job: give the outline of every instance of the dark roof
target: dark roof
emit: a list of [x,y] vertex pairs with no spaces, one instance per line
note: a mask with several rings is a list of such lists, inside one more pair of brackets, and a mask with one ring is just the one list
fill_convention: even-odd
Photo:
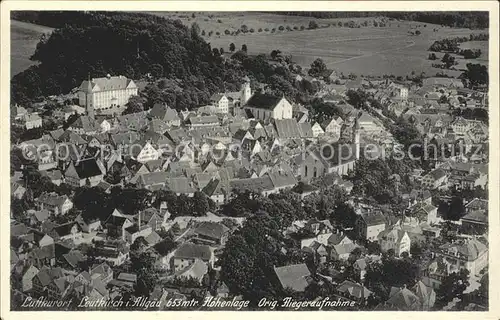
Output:
[[197,234],[210,237],[216,239],[221,239],[225,233],[229,230],[227,227],[222,224],[214,222],[210,222],[206,221],[208,222],[203,222],[193,231]]
[[200,245],[189,243],[185,243],[179,247],[175,252],[174,256],[177,258],[185,258],[192,259],[197,258],[202,260],[205,261],[209,260],[212,254],[209,246],[204,245]]
[[81,161],[79,163],[75,164],[75,168],[78,175],[81,179],[85,179],[91,177],[97,176],[102,174],[101,170],[98,165],[95,159],[89,159]]
[[359,216],[361,216],[361,217],[369,227],[371,225],[376,225],[386,223],[386,220],[384,215],[380,212],[376,212],[365,213]]
[[256,93],[247,101],[246,106],[254,108],[265,109],[274,109],[274,108],[278,103],[280,101],[282,97],[272,95],[268,94]]
[[80,230],[80,226],[75,222],[69,222],[61,225],[55,226],[53,230],[58,236],[62,236],[69,235],[73,226],[76,225]]

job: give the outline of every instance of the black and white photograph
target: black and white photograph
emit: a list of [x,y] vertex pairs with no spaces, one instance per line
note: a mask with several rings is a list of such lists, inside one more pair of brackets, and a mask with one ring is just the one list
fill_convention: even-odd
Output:
[[173,11],[166,6],[123,11],[117,2],[114,10],[9,10],[8,32],[10,43],[8,83],[3,113],[11,125],[1,132],[9,142],[10,184],[2,183],[2,225],[7,229],[2,236],[2,263],[9,264],[7,285],[11,311],[167,311],[464,311],[487,312],[491,310],[490,243],[499,242],[489,236],[490,193],[498,204],[498,157],[489,162],[493,147],[498,149],[498,137],[490,137],[490,126],[498,128],[498,101],[491,103],[490,90],[498,91],[498,83],[492,83],[492,43],[497,47],[498,27],[489,10],[461,10],[459,5],[446,5],[447,11],[408,10],[400,3],[399,10],[317,10],[305,3],[302,10],[287,10],[287,6],[238,11],[196,9]]

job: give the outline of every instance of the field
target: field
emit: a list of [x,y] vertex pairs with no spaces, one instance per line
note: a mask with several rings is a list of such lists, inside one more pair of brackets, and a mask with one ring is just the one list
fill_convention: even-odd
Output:
[[[287,54],[291,54],[294,61],[306,68],[318,57],[322,58],[328,67],[345,74],[372,75],[394,74],[403,76],[408,74],[425,72],[426,75],[434,75],[442,70],[431,67],[433,62],[427,59],[429,53],[427,50],[435,40],[451,37],[468,36],[472,33],[483,33],[488,31],[473,31],[466,29],[455,29],[428,24],[404,21],[388,21],[385,27],[368,27],[354,28],[338,27],[338,22],[354,21],[360,24],[366,21],[371,25],[375,19],[378,23],[381,18],[323,19],[252,12],[248,13],[195,13],[194,19],[191,13],[156,13],[155,14],[174,19],[178,19],[188,26],[195,22],[205,31],[205,39],[214,47],[228,51],[230,43],[234,43],[239,50],[243,44],[247,45],[249,54],[269,53],[274,49],[278,49]],[[477,42],[484,48],[482,58],[464,61],[458,56],[459,68],[463,68],[467,62],[471,62],[487,64],[487,42]],[[243,25],[255,30],[252,34],[226,35],[224,30],[235,31]],[[300,30],[301,26],[307,27],[311,20],[317,21],[321,28],[313,30]],[[279,31],[279,26],[294,28],[299,28],[299,30]],[[447,70],[448,75],[459,76],[461,71]],[[421,31],[420,36],[411,36],[408,31]],[[277,32],[271,33],[271,28],[276,28]],[[207,36],[211,30],[213,35]],[[439,29],[435,33],[432,29]]]
[[12,20],[11,21],[11,78],[16,74],[26,69],[32,65],[37,64],[29,59],[34,52],[37,44],[42,34],[51,32],[52,28],[45,27],[33,24]]
[[[473,31],[466,29],[455,29],[428,24],[418,22],[396,21],[387,21],[386,27],[372,27],[374,21],[381,22],[381,18],[316,19],[307,17],[278,15],[270,13],[248,12],[243,13],[233,12],[197,12],[193,13],[187,12],[149,12],[157,15],[172,19],[180,19],[187,27],[196,22],[205,33],[205,40],[215,47],[229,51],[229,43],[234,43],[238,50],[243,44],[247,45],[249,54],[269,53],[276,48],[287,54],[291,54],[294,61],[306,68],[317,58],[322,58],[328,67],[345,74],[372,75],[394,74],[403,76],[414,72],[418,74],[422,72],[430,76],[442,71],[431,66],[433,61],[427,60],[429,46],[437,39],[460,36],[467,36],[472,33],[483,33],[488,31]],[[53,29],[27,23],[11,21],[11,49],[12,53],[11,76],[35,64],[28,59],[33,53],[41,34],[49,32]],[[464,60],[457,56],[458,68],[464,68],[467,62],[488,64],[488,41],[475,41],[462,44],[463,49],[469,46],[481,48],[484,54],[478,59]],[[371,26],[358,28],[339,27],[338,24],[350,21],[361,24],[366,21]],[[239,29],[243,24],[255,32],[236,35],[226,35],[225,31],[233,32]],[[307,31],[308,22],[315,20],[321,28]],[[447,70],[448,75],[458,76],[462,71]],[[421,31],[420,36],[411,36],[408,31]],[[291,31],[279,31],[279,26],[290,27]],[[303,26],[306,30],[299,30]],[[432,29],[439,29],[435,33]],[[276,32],[271,32],[274,27]]]

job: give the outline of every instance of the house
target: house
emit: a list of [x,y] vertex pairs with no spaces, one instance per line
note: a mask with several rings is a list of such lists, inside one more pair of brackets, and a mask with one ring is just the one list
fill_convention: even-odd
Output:
[[310,282],[311,273],[306,265],[302,263],[303,264],[297,264],[280,267],[274,267],[274,271],[281,284],[284,289],[290,289],[296,292],[304,292],[306,288]]
[[210,247],[206,245],[200,245],[192,243],[185,242],[175,251],[172,260],[172,269],[177,272],[177,271],[181,270],[194,263],[197,258],[202,261],[209,266],[213,266],[214,256],[212,251]]
[[243,109],[252,114],[256,120],[268,121],[272,119],[292,119],[293,108],[289,101],[284,97],[279,97],[275,96],[265,93],[256,93],[245,103]]
[[126,262],[129,258],[129,247],[127,243],[123,241],[117,240],[112,240],[110,241],[100,241],[95,243],[95,256],[97,260],[101,260],[106,262],[113,266],[119,266]]
[[339,137],[340,137],[341,131],[342,126],[343,122],[342,118],[338,117],[336,118],[338,119],[333,118],[325,121],[323,124],[324,133],[334,134],[335,135]]
[[181,122],[180,118],[175,110],[169,107],[164,104],[156,103],[151,110],[150,109],[149,115],[151,118],[163,121],[167,126],[180,126]]
[[351,281],[350,280],[346,280],[343,282],[335,289],[345,297],[349,299],[354,300],[361,301],[367,299],[370,295],[374,294],[372,292],[362,285]]
[[347,260],[354,249],[358,247],[352,240],[342,233],[333,233],[328,239],[328,244],[330,248],[330,257],[336,260]]
[[82,214],[80,214],[75,218],[75,222],[78,223],[81,228],[83,232],[88,233],[96,232],[101,229],[101,221],[97,218],[91,218],[85,217],[84,218]]
[[29,291],[33,289],[33,278],[38,274],[39,270],[39,269],[33,266],[27,266],[27,267],[22,274],[21,282],[22,284],[22,291],[25,292]]
[[136,161],[140,163],[146,163],[146,162],[158,160],[160,156],[160,152],[155,148],[152,145],[149,141],[142,140],[134,144],[130,151],[131,158]]
[[11,194],[14,198],[18,199],[22,199],[26,191],[26,188],[22,185],[20,181],[12,181],[11,184]]
[[457,242],[445,244],[434,251],[435,257],[442,257],[444,262],[446,265],[448,273],[457,272],[462,269],[467,269],[471,275],[478,275],[488,264],[488,248],[486,244],[474,238]]
[[438,169],[433,170],[424,176],[422,178],[422,185],[432,190],[436,189],[447,188],[448,176],[446,172],[442,169],[440,168],[436,168]]
[[56,240],[69,240],[76,241],[81,240],[83,236],[81,228],[78,223],[74,222],[70,222],[55,226],[51,232],[50,231],[50,236],[54,238]]
[[95,120],[88,116],[81,115],[74,121],[69,125],[68,130],[72,131],[80,135],[86,134],[89,135],[94,135],[102,131],[100,127]]
[[167,179],[166,184],[170,190],[178,195],[179,195],[183,194],[189,196],[187,197],[192,197],[196,191],[196,190],[193,183],[191,179],[182,177],[178,177],[180,178],[171,178]]
[[321,149],[313,148],[305,155],[305,159],[301,165],[301,180],[306,181],[324,176],[335,172],[339,174],[340,176],[345,175],[354,170],[355,161],[359,158],[360,147],[358,139],[354,144],[341,144],[335,143],[322,146]]
[[195,258],[193,263],[190,264],[184,268],[180,269],[174,273],[172,277],[175,278],[185,278],[189,279],[191,278],[197,280],[201,285],[203,278],[208,271],[208,267],[206,263],[201,260],[202,259]]
[[228,112],[229,105],[229,101],[226,95],[225,94],[217,93],[219,94],[215,94],[210,98],[210,102],[215,106],[217,114],[218,113],[227,114]]
[[418,298],[419,298],[422,305],[422,309],[420,310],[431,310],[435,303],[436,297],[436,293],[432,287],[428,286],[421,281],[418,281],[412,289],[412,293],[413,291]]
[[49,171],[40,171],[40,175],[43,177],[48,177],[51,181],[54,184],[58,186],[63,182],[63,176],[60,170],[51,170]]
[[318,137],[324,134],[325,132],[319,123],[315,122],[311,127],[312,133],[313,133],[313,137],[317,138]]
[[192,129],[196,128],[205,127],[212,127],[219,126],[220,122],[218,117],[214,115],[210,115],[206,116],[193,116],[189,118],[186,122]]
[[217,246],[218,245],[224,245],[228,237],[229,233],[229,229],[224,225],[220,223],[207,221],[201,223],[195,228],[193,232],[196,238],[192,239],[193,242],[201,244],[213,245]]
[[53,215],[63,215],[73,208],[73,202],[65,195],[59,196],[55,192],[51,193],[42,193],[35,201],[38,210],[46,210],[50,211]]
[[105,227],[107,230],[108,235],[112,237],[120,238],[125,241],[125,229],[133,225],[133,222],[129,219],[123,215],[118,215],[114,213],[112,213],[105,222]]
[[98,185],[103,179],[105,173],[103,165],[95,159],[91,158],[92,159],[88,159],[76,162],[71,162],[65,172],[65,182],[74,187],[78,187],[89,186],[93,187]]
[[37,294],[37,295],[41,295],[45,294],[48,290],[48,288],[52,281],[63,276],[62,269],[60,268],[53,268],[45,267],[40,269],[40,271],[32,278],[33,292]]
[[411,253],[410,252],[411,239],[406,231],[395,228],[391,230],[385,230],[381,232],[378,236],[378,241],[383,252],[387,252],[389,250],[393,250],[395,255],[400,258],[403,252]]
[[138,88],[134,81],[123,76],[112,76],[108,74],[106,77],[100,78],[95,78],[83,81],[79,88],[78,93],[79,105],[86,108],[88,111],[91,107],[94,110],[98,110],[107,109],[114,106],[124,106],[128,102],[130,97],[138,94]]
[[104,284],[106,284],[113,279],[113,271],[109,265],[107,263],[103,262],[103,263],[95,265],[90,269],[90,275],[93,280],[98,279]]
[[379,309],[387,310],[408,311],[418,311],[422,310],[422,303],[419,297],[413,292],[406,288],[401,288],[391,287],[388,300],[382,304],[382,305]]
[[386,220],[384,215],[379,211],[373,211],[360,214],[357,216],[355,226],[356,232],[360,238],[365,239],[371,241],[377,241],[380,233],[386,229]]
[[24,119],[25,124],[25,128],[28,130],[42,127],[42,118],[36,113],[27,113],[29,114],[25,114]]

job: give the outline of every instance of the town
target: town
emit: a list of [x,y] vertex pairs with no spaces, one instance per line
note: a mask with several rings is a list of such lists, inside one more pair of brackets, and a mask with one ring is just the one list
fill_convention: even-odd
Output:
[[[266,59],[291,73],[295,88],[313,87],[307,104],[247,72],[237,79],[239,91],[221,89],[211,95],[208,102],[182,109],[144,95],[146,85],[165,81],[151,74],[136,79],[119,74],[87,74],[71,92],[49,96],[28,106],[18,102],[11,117],[11,196],[10,229],[11,303],[13,310],[32,310],[25,301],[74,301],[64,310],[81,310],[77,304],[86,300],[86,310],[241,310],[295,310],[318,310],[318,304],[324,310],[488,310],[488,88],[459,78],[424,76],[406,77],[345,75],[327,67],[319,57],[307,71],[293,68],[293,62],[275,49]],[[110,301],[101,306],[91,301]]]

